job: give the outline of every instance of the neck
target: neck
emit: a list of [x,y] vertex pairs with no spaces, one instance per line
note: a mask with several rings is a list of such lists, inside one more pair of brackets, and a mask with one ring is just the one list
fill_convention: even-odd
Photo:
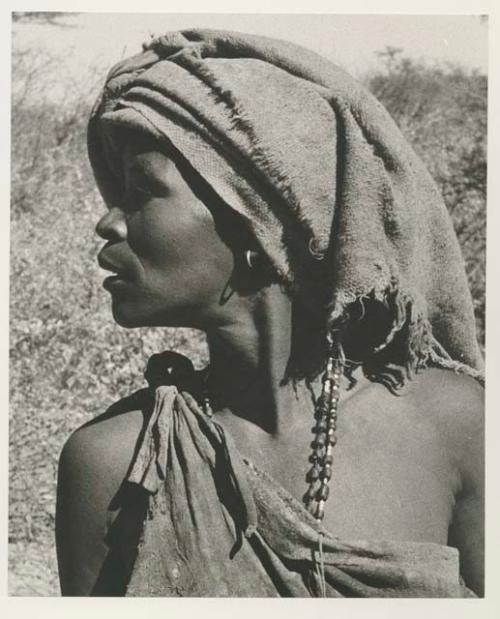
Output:
[[304,407],[312,408],[310,396],[302,389],[295,391],[292,384],[283,384],[286,368],[290,353],[291,333],[291,303],[280,291],[269,289],[261,294],[250,312],[238,312],[237,319],[207,332],[210,360],[210,372],[207,384],[214,410],[237,416],[255,424],[271,435],[283,434],[292,427],[298,416],[304,414]]

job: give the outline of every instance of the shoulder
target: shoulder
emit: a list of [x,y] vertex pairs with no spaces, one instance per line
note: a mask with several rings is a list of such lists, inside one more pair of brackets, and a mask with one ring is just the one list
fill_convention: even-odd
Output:
[[409,384],[409,394],[418,408],[420,413],[430,417],[442,428],[450,431],[454,428],[472,431],[478,430],[482,426],[484,403],[484,388],[472,377],[446,369],[430,368],[418,374],[416,378]]
[[473,478],[478,480],[482,477],[484,442],[484,388],[472,377],[444,369],[431,368],[420,373],[409,387],[409,394],[418,413],[426,418],[438,434],[453,463],[457,468],[463,481]]
[[454,494],[455,502],[448,533],[448,543],[458,549],[460,554],[460,571],[466,585],[479,595],[483,595],[484,589],[484,390],[479,383],[470,377],[445,370],[429,370],[424,372],[418,387],[419,392],[426,395],[429,406],[427,414],[433,418],[434,427],[439,434],[448,461],[457,473],[458,484]]
[[115,403],[106,411],[74,431],[66,441],[61,452],[59,463],[59,475],[69,474],[73,477],[78,477],[80,483],[86,486],[91,483],[101,485],[114,485],[125,477],[134,453],[134,449],[148,413],[148,398],[144,391],[140,391]]
[[472,377],[446,369],[429,368],[420,372],[394,395],[381,384],[371,384],[364,390],[365,396],[371,402],[371,408],[377,408],[386,420],[384,428],[395,434],[411,429],[421,441],[431,442],[440,450],[449,467],[454,473],[460,487],[469,484],[479,487],[482,481],[484,461],[484,388]]
[[[122,512],[122,508],[132,502],[142,505],[136,496],[125,491],[123,483],[133,458],[134,452],[148,409],[144,395],[139,392],[114,404],[110,409],[75,431],[64,444],[59,461],[56,514],[56,540],[60,581],[63,595],[91,595],[103,578],[106,586],[120,590],[124,581],[119,564],[113,567],[113,575],[105,576],[111,540],[108,535],[111,526]],[[132,534],[127,528],[127,540]]]

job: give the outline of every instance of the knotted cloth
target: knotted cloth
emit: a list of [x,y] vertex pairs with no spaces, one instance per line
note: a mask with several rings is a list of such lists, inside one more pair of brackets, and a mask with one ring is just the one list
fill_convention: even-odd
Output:
[[[88,134],[89,156],[103,196],[113,201],[117,181],[111,145],[124,130],[143,131],[173,146],[225,203],[244,218],[281,281],[323,338],[326,331],[347,332],[351,326],[378,325],[367,330],[369,345],[360,356],[372,378],[382,377],[394,363],[408,372],[432,364],[478,375],[483,365],[475,336],[473,309],[459,246],[443,201],[430,176],[381,103],[341,69],[316,54],[291,43],[237,33],[196,29],[169,33],[148,43],[142,53],[119,63],[110,71],[103,91],[92,112]],[[322,364],[304,370],[298,359],[291,367],[291,374],[317,374]],[[374,308],[388,319],[373,323]]]

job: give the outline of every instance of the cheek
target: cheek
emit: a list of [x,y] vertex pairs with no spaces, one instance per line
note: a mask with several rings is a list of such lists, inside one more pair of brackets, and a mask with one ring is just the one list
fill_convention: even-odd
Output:
[[233,254],[220,238],[216,231],[213,219],[205,207],[200,204],[180,205],[177,209],[158,200],[142,210],[129,226],[129,244],[141,263],[146,284],[152,288],[169,296],[175,295],[179,301],[188,298],[202,300],[212,295],[220,295],[233,270],[234,264]]

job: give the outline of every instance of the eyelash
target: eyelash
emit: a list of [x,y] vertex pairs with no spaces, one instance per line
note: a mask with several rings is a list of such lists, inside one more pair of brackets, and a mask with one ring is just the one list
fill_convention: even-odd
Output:
[[138,193],[144,195],[152,197],[155,194],[149,190],[140,185],[134,185],[133,187],[133,191]]
[[145,187],[143,183],[138,178],[137,182],[130,182],[129,186],[123,188],[123,191],[121,203],[123,209],[129,211],[135,211],[142,207],[141,201],[156,197],[166,194],[163,190],[161,194],[155,191],[154,187],[150,188]]
[[154,194],[149,191],[138,185],[133,185],[129,190],[123,192],[120,200],[116,205],[120,208],[125,212],[133,212],[139,210],[139,206],[134,198],[134,197],[143,196],[148,198],[153,196]]

